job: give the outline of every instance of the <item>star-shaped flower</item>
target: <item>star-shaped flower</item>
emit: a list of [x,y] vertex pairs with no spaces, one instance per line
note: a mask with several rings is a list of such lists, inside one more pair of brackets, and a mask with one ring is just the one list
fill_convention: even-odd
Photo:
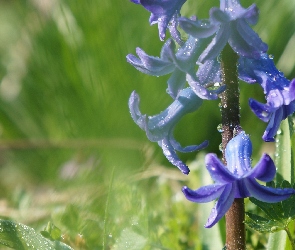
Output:
[[209,228],[215,225],[225,214],[231,206],[235,198],[240,198],[253,197],[264,202],[275,203],[286,199],[295,193],[295,190],[291,188],[277,189],[261,185],[256,181],[259,180],[265,182],[271,181],[274,177],[276,172],[276,168],[272,160],[269,155],[264,154],[254,168],[251,168],[252,145],[248,135],[246,135],[244,131],[242,131],[228,143],[225,151],[225,155],[227,166],[226,166],[218,159],[216,155],[211,153],[206,155],[205,159],[206,167],[215,183],[214,184],[202,187],[196,190],[192,190],[187,187],[183,187],[183,192],[187,199],[193,202],[202,203],[209,202],[218,198],[218,200],[211,213],[205,227]]
[[172,98],[176,98],[180,90],[184,88],[186,81],[190,84],[194,92],[202,99],[217,99],[219,93],[223,91],[224,87],[214,90],[207,90],[205,86],[208,83],[212,81],[220,81],[220,75],[219,66],[215,66],[217,62],[210,61],[205,63],[207,64],[203,66],[201,65],[197,73],[195,72],[196,62],[203,50],[207,45],[207,39],[197,39],[190,36],[183,46],[181,46],[175,53],[176,47],[172,39],[168,39],[163,46],[159,57],[149,56],[143,50],[139,48],[136,49],[137,57],[131,54],[127,55],[127,61],[137,69],[143,73],[156,76],[160,76],[172,73],[171,77],[168,80],[168,86],[167,91]]
[[252,110],[256,115],[259,118],[263,121],[269,123],[262,138],[266,141],[274,141],[274,137],[278,131],[281,121],[285,119],[295,111],[295,78],[291,81],[286,78],[283,73],[276,68],[272,58],[271,58],[266,54],[262,54],[259,59],[253,59],[242,57],[239,60],[239,75],[240,79],[248,83],[259,83],[263,89],[266,97],[267,103],[263,104],[253,99],[249,99],[249,104]]
[[202,99],[195,95],[191,88],[188,88],[181,90],[179,94],[176,99],[167,109],[163,111],[159,114],[154,116],[149,116],[141,114],[139,107],[139,97],[136,92],[133,92],[129,100],[129,107],[131,115],[136,124],[143,130],[145,131],[147,136],[149,140],[158,142],[159,146],[161,146],[164,154],[171,163],[176,166],[185,174],[189,174],[189,168],[180,160],[175,151],[184,152],[191,152],[196,150],[200,150],[208,145],[208,141],[205,141],[199,145],[195,145],[189,146],[183,148],[175,139],[173,135],[173,131],[175,126],[183,116],[198,109],[202,103]]
[[259,57],[260,54],[267,51],[268,47],[259,37],[257,33],[255,33],[249,25],[255,25],[258,19],[258,10],[255,4],[251,5],[249,8],[245,9],[241,6],[239,0],[220,0],[220,8],[213,7],[210,11],[210,20],[192,20],[182,17],[178,19],[180,27],[186,32],[194,37],[199,38],[211,37],[215,34],[211,42],[200,56],[199,61],[204,62],[209,59],[213,59],[217,57],[228,42],[234,51],[239,55],[254,58]]
[[151,25],[158,23],[159,35],[160,39],[163,41],[165,38],[165,34],[167,27],[170,21],[172,24],[172,36],[176,38],[180,43],[180,35],[176,29],[177,23],[177,18],[180,14],[180,10],[182,6],[185,2],[187,0],[130,0],[136,4],[140,4],[151,13],[151,15],[149,21]]

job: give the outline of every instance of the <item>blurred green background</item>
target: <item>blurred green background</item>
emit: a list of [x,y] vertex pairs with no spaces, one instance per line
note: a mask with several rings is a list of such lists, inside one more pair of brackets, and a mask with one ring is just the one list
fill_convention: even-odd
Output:
[[[157,114],[171,103],[171,98],[165,93],[167,76],[157,78],[140,73],[126,62],[126,54],[135,53],[136,46],[141,48],[151,55],[158,56],[162,45],[158,38],[157,25],[150,26],[148,22],[149,14],[145,9],[126,0],[18,0],[0,0],[0,149],[0,215],[29,225],[40,231],[50,220],[63,231],[63,241],[77,249],[208,249],[201,223],[208,216],[210,205],[204,215],[198,215],[197,209],[205,209],[204,205],[191,204],[183,199],[180,189],[184,184],[196,189],[202,183],[211,183],[202,173],[204,152],[220,153],[218,149],[221,137],[216,128],[220,122],[218,101],[205,102],[198,111],[185,117],[176,129],[176,138],[184,145],[199,143],[206,139],[210,141],[209,147],[197,154],[180,155],[184,161],[191,162],[192,174],[187,178],[168,163],[157,144],[148,141],[143,131],[135,125],[130,116],[127,104],[131,91],[136,90],[141,96],[141,111],[150,115]],[[260,20],[254,28],[269,46],[269,54],[273,55],[278,68],[289,78],[295,78],[295,2],[291,0],[256,0],[260,13]],[[263,143],[261,137],[266,125],[252,114],[247,104],[249,96],[264,102],[264,96],[259,86],[241,83],[241,125],[250,134],[254,145],[254,161],[264,151],[273,153],[274,144]],[[218,0],[188,0],[181,11],[184,16],[196,15],[200,18],[207,18],[209,8],[220,5]],[[247,7],[255,1],[243,0],[242,5]]]

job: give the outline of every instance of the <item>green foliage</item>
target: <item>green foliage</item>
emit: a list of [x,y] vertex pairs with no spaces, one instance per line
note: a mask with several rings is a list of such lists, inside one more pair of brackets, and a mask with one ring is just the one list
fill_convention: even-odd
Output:
[[[255,204],[258,207],[265,213],[264,217],[247,212],[246,215],[247,215],[246,224],[251,228],[257,231],[264,233],[273,233],[281,230],[285,230],[288,226],[291,221],[295,219],[295,209],[294,205],[295,201],[295,195],[293,195],[286,200],[276,203],[268,203],[262,202],[254,198],[249,198],[251,202]],[[272,187],[281,188],[290,188],[291,186],[286,180],[280,185],[271,185]],[[295,188],[295,185],[292,187]]]
[[48,250],[50,249],[55,250],[68,250],[73,249],[62,242],[56,240],[52,241],[45,238],[40,234],[33,229],[25,225],[8,220],[4,220],[0,219],[0,244],[14,249],[21,250],[41,249]]
[[[134,53],[137,46],[143,48],[147,53],[158,56],[162,45],[158,38],[157,25],[150,27],[148,22],[149,12],[127,0],[105,1],[101,0],[89,1],[65,0],[49,1],[21,1],[0,1],[0,154],[0,171],[1,215],[23,224],[14,223],[6,219],[7,229],[16,224],[33,241],[38,240],[52,244],[60,240],[75,249],[161,249],[191,250],[208,249],[221,249],[224,244],[223,222],[209,230],[202,228],[214,204],[193,204],[185,200],[180,190],[184,184],[197,188],[212,181],[204,174],[204,163],[202,153],[195,162],[196,154],[181,155],[182,159],[189,161],[192,172],[188,178],[169,166],[160,149],[155,143],[148,142],[144,133],[133,122],[129,115],[127,103],[130,94],[135,88],[141,96],[143,112],[153,115],[164,109],[172,100],[165,93],[167,77],[158,78],[143,75],[126,63],[125,55]],[[270,52],[288,77],[294,76],[294,56],[290,56],[294,37],[294,10],[289,5],[295,6],[290,0],[257,0],[260,11],[260,20],[255,28],[270,47]],[[211,140],[207,151],[219,153],[218,146],[222,138],[216,129],[220,121],[218,102],[206,102],[196,114],[186,116],[175,132],[182,144],[194,144],[206,139]],[[265,102],[261,87],[241,84],[241,124],[250,135],[257,155],[262,142],[261,136],[266,124],[259,121],[250,111],[247,105],[249,96]],[[197,13],[200,18],[207,18],[210,7],[219,5],[218,0],[188,0],[181,14],[188,16]],[[1,239],[12,247],[23,244],[17,234],[5,234]],[[295,147],[294,134],[291,142],[294,153]],[[253,3],[243,0],[244,7]],[[254,245],[250,238],[249,245]]]

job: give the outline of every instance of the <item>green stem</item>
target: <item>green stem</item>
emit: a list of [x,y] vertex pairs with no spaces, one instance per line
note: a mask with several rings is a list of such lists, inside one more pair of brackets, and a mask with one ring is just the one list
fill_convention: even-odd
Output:
[[286,231],[288,237],[292,247],[292,250],[295,250],[295,246],[294,241],[288,227],[289,226],[285,227],[285,231]]
[[[239,96],[239,90],[237,68],[237,63],[238,57],[231,47],[227,44],[222,52],[221,57],[222,83],[226,85],[226,89],[221,96],[221,104],[222,126],[223,130],[222,135],[223,162],[226,166],[225,151],[226,145],[234,137],[234,130],[240,127]],[[236,198],[228,212],[226,214],[226,250],[242,250],[246,249],[245,236],[245,227],[244,223],[245,217],[244,202],[244,198]]]

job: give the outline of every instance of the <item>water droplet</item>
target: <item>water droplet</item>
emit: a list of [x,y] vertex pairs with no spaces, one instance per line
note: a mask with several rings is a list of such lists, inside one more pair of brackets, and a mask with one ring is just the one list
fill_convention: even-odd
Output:
[[267,117],[268,115],[269,114],[265,111],[262,111],[261,115],[263,116],[261,117]]
[[224,132],[222,124],[218,124],[217,129],[219,133],[220,131],[220,133]]

